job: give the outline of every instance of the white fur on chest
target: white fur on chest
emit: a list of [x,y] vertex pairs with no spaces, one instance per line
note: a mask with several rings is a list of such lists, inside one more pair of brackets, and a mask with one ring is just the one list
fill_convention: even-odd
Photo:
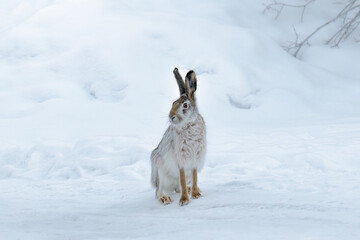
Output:
[[199,170],[203,167],[204,161],[206,141],[205,136],[206,136],[205,129],[205,124],[201,116],[193,122],[188,124],[180,129],[174,129],[174,151],[176,156],[176,160],[179,167],[186,170],[197,169]]

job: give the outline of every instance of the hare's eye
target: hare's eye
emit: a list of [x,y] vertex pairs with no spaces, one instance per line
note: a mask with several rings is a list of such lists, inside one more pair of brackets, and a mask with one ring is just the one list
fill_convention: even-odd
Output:
[[183,103],[183,107],[184,109],[188,108],[188,104],[187,103]]

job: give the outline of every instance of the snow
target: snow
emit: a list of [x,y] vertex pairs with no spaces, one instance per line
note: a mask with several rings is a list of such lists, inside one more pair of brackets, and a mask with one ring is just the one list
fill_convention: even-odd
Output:
[[[164,237],[174,239],[194,238],[211,239],[360,239],[360,233],[360,80],[358,71],[359,45],[350,39],[337,49],[322,45],[331,29],[322,31],[300,54],[299,59],[294,58],[280,47],[293,37],[293,24],[303,37],[337,12],[338,5],[324,0],[316,0],[305,13],[303,23],[299,22],[299,11],[286,9],[277,21],[271,12],[262,15],[264,1],[165,1],[88,1],[19,0],[0,3],[0,232],[3,239],[158,239]],[[203,197],[182,208],[178,204],[179,194],[172,194],[173,203],[166,206],[160,205],[150,184],[150,153],[156,147],[168,125],[167,116],[173,102],[179,96],[172,70],[176,65],[183,74],[193,68],[198,76],[197,98],[200,111],[208,126],[208,151],[204,168],[199,175],[199,184]]]

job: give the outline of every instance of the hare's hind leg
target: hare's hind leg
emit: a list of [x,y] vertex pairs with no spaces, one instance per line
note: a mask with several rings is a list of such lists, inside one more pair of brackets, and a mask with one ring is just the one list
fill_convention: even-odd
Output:
[[159,184],[157,188],[156,189],[156,197],[162,204],[166,205],[171,203],[172,201],[170,197],[171,196],[166,196],[164,193],[164,185],[165,177],[162,173],[161,175],[161,171],[159,171]]
[[158,189],[156,189],[156,196],[159,201],[163,204],[166,205],[171,203],[172,201],[170,197],[165,195],[164,194],[162,190]]
[[186,179],[184,169],[180,169],[180,178],[181,190],[182,190],[180,199],[179,203],[181,206],[186,205],[189,203],[188,190],[187,192]]
[[194,199],[201,197],[200,189],[198,188],[197,183],[197,169],[194,169],[193,172],[192,190],[191,192],[192,198],[196,198]]

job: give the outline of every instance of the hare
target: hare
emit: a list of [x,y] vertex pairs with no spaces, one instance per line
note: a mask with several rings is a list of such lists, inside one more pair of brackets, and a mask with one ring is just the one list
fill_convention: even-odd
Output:
[[202,168],[204,164],[206,148],[206,129],[203,117],[199,114],[195,98],[195,93],[197,86],[197,79],[194,71],[189,71],[186,76],[185,83],[176,67],[173,71],[180,91],[180,96],[172,105],[169,115],[170,124],[158,146],[152,151],[151,158],[151,164],[152,168],[151,175],[151,180],[152,184],[156,189],[156,198],[163,204],[168,204],[172,202],[171,198],[165,194],[175,191],[179,193],[181,189],[181,195],[179,203],[182,206],[189,203],[189,198],[188,193],[191,188],[186,186],[192,182],[191,193],[192,198],[197,198],[201,197],[200,190],[197,185],[197,174]]

